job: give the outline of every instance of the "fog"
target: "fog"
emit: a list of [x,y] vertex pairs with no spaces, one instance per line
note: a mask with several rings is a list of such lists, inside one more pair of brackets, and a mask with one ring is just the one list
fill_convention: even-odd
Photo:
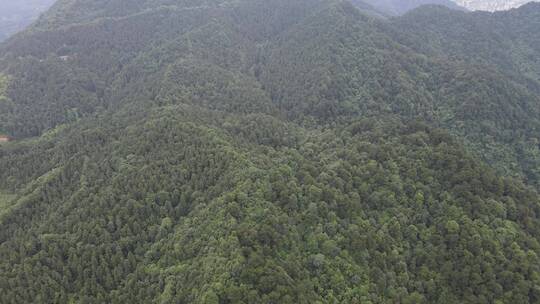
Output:
[[0,41],[4,40],[15,33],[23,29],[39,17],[39,15],[52,5],[56,1],[52,0],[0,0]]

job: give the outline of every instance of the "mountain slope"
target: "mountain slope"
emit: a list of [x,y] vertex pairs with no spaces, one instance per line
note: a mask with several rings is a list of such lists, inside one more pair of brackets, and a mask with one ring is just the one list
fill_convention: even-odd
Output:
[[[396,122],[380,123],[375,120],[362,120],[325,133],[312,132],[306,141],[306,130],[260,115],[241,117],[184,106],[174,106],[147,113],[121,112],[101,119],[99,130],[90,122],[28,147],[13,145],[17,152],[2,156],[2,166],[18,165],[17,172],[3,172],[3,179],[10,176],[22,181],[47,173],[18,193],[13,211],[2,219],[2,298],[7,302],[43,301],[124,302],[175,301],[207,304],[215,299],[236,303],[349,302],[359,301],[428,303],[441,300],[476,303],[482,299],[533,302],[538,241],[533,236],[538,228],[538,196],[514,181],[497,178],[493,172],[469,157],[449,136],[421,125],[409,126]],[[498,278],[525,268],[530,275],[504,283]]]
[[[1,46],[0,127],[18,139],[0,146],[0,204],[5,208],[0,217],[0,302],[17,303],[406,303],[534,303],[540,301],[540,218],[540,197],[534,188],[534,176],[522,179],[524,166],[507,167],[507,159],[490,159],[494,144],[513,154],[516,134],[534,139],[539,106],[534,79],[489,57],[476,65],[445,52],[446,41],[422,47],[413,45],[425,35],[439,35],[439,28],[405,33],[403,24],[422,22],[426,10],[446,15],[445,21],[473,16],[432,6],[397,19],[381,20],[357,11],[349,2],[304,0],[207,2],[175,1],[61,1],[32,28]],[[522,16],[504,15],[520,32],[535,24]],[[447,37],[460,45],[459,35]]]
[[[503,72],[512,72],[514,77],[524,76],[531,78],[532,82],[538,83],[540,79],[539,75],[540,67],[534,57],[540,50],[540,39],[538,19],[540,8],[540,3],[532,3],[515,10],[493,14],[479,13],[462,13],[442,8],[427,7],[416,10],[396,21],[397,28],[409,27],[405,36],[403,32],[395,37],[401,39],[408,36],[416,41],[408,41],[404,42],[410,47],[427,55],[434,56],[455,58],[477,64],[488,65]],[[414,44],[423,39],[431,39],[434,43],[426,44]]]
[[[440,8],[422,8],[412,12],[403,18],[396,20],[396,28],[408,30],[393,35],[397,40],[418,52],[444,63],[457,62],[459,68],[456,72],[460,74],[461,82],[460,88],[452,94],[464,92],[459,96],[468,108],[469,118],[475,124],[480,122],[481,126],[469,126],[465,128],[476,128],[479,132],[458,131],[472,142],[473,149],[479,152],[489,163],[503,165],[505,174],[511,174],[517,170],[535,184],[538,180],[538,116],[538,94],[540,90],[540,66],[537,59],[540,48],[539,25],[537,21],[540,16],[540,5],[535,2],[517,9],[507,12],[495,14],[475,13],[467,14]],[[468,79],[466,69],[471,70],[482,69],[486,72],[470,74],[472,79]],[[451,117],[449,123],[462,123],[463,118]],[[470,83],[482,82],[487,91]],[[442,82],[449,82],[448,76],[443,76]],[[507,93],[500,94],[502,88],[507,88]],[[490,107],[484,103],[499,103]],[[423,44],[422,41],[434,41],[430,44]],[[469,89],[473,90],[469,93],[465,93]],[[489,150],[484,149],[489,146]]]
[[[319,119],[325,120],[356,115],[369,115],[387,112],[396,113],[409,119],[421,119],[448,130],[464,139],[473,151],[506,174],[517,174],[527,179],[533,184],[538,184],[539,152],[537,142],[539,116],[538,81],[517,69],[511,60],[522,60],[517,56],[507,56],[505,44],[496,47],[461,40],[460,32],[455,34],[456,38],[431,37],[430,24],[422,28],[423,16],[428,16],[437,29],[445,28],[441,23],[454,20],[461,16],[473,19],[467,14],[436,7],[427,7],[395,21],[395,27],[389,27],[387,23],[352,13],[348,6],[330,12],[326,18],[319,16],[313,17],[308,27],[321,28],[320,32],[298,30],[280,41],[280,47],[269,55],[269,68],[265,68],[261,80],[277,102],[286,108],[288,115],[303,116],[306,112]],[[436,43],[424,45],[422,41],[444,41],[465,46],[458,45],[461,58],[452,53],[453,47],[443,45],[440,52],[426,51],[422,47],[436,47]],[[482,34],[491,43],[499,42],[500,32],[491,39],[489,33]],[[479,45],[479,52],[471,54],[466,47]],[[506,57],[504,61],[490,54],[492,49]],[[539,71],[532,62],[526,67],[535,73]],[[483,62],[473,60],[481,57]],[[437,15],[440,11],[447,15]],[[434,19],[442,20],[438,24]],[[535,18],[530,18],[531,25]],[[530,47],[531,52],[538,52]]]
[[[3,46],[5,52],[27,56],[5,57],[4,66],[16,66],[9,74],[21,75],[12,79],[11,101],[2,105],[0,126],[14,136],[38,135],[46,130],[118,103],[121,90],[136,98],[142,87],[160,86],[161,72],[176,58],[162,59],[164,53],[183,58],[194,52],[206,55],[221,43],[231,46],[215,58],[222,69],[237,66],[261,72],[255,76],[272,99],[289,99],[294,105],[286,105],[287,101],[278,101],[289,116],[294,115],[291,107],[303,107],[313,115],[318,106],[331,119],[336,116],[366,114],[370,103],[376,106],[376,114],[390,104],[389,111],[429,120],[467,139],[475,152],[505,173],[526,178],[533,184],[538,184],[539,152],[535,143],[538,125],[539,66],[534,59],[539,50],[535,36],[535,13],[540,10],[534,5],[496,16],[462,13],[435,7],[423,8],[393,22],[391,26],[382,21],[354,14],[342,20],[355,19],[340,31],[342,42],[335,44],[334,28],[329,28],[327,50],[319,47],[319,36],[311,37],[313,46],[300,55],[306,58],[291,57],[272,63],[273,49],[283,42],[272,43],[259,55],[260,41],[271,39],[306,14],[308,5],[316,11],[317,1],[307,4],[300,1],[289,4],[292,9],[281,15],[265,15],[269,23],[256,22],[257,10],[247,4],[243,12],[227,6],[209,7],[159,6],[154,9],[140,8],[141,12],[131,16],[117,17],[45,31],[31,31]],[[61,82],[67,80],[66,73],[74,73],[75,77],[63,86],[62,92],[47,91],[58,87],[36,81],[37,76],[54,75]],[[221,37],[231,41],[217,40],[207,49],[204,44],[210,32],[231,26],[237,21],[241,24]],[[148,74],[140,74],[144,79],[135,79],[141,63],[147,64],[158,59],[157,66],[143,68],[156,70],[155,80],[146,85]],[[197,28],[202,44],[193,46],[189,31]],[[308,105],[302,96],[310,95],[316,101],[326,100],[324,105]],[[344,65],[329,63],[323,70],[319,64],[333,57]],[[317,64],[313,66],[308,63],[298,67],[312,53]],[[477,82],[485,88],[479,91],[477,86],[463,87],[470,81]],[[309,73],[314,90],[303,86]],[[205,16],[210,14],[218,20],[205,25]],[[467,100],[457,94],[462,90],[474,97]],[[354,54],[355,58],[334,53],[341,44],[341,54]],[[481,122],[471,113],[483,112]],[[337,17],[332,15],[328,21],[331,27]],[[372,47],[362,41],[370,36]],[[333,81],[318,78],[325,73]],[[418,75],[440,79],[438,83]],[[327,87],[335,92],[317,91]],[[293,71],[280,71],[284,68],[295,67]],[[465,66],[462,61],[471,62],[474,66]],[[394,77],[393,84],[388,83],[388,77]],[[441,87],[441,83],[449,83],[450,87]],[[507,113],[515,113],[513,117],[505,117]],[[447,82],[456,76],[459,81]],[[427,45],[421,41],[436,41]],[[26,65],[33,73],[25,72]],[[264,66],[266,61],[275,66]],[[485,112],[492,107],[496,112]],[[324,50],[317,54],[311,50]],[[487,39],[475,39],[479,35]],[[185,48],[191,43],[193,49]]]

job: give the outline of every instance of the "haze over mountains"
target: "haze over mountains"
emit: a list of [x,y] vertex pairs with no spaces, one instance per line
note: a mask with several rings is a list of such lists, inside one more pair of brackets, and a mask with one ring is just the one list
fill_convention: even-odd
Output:
[[[453,9],[464,10],[462,9],[493,11],[505,10],[518,7],[526,3],[530,2],[530,0],[398,0],[368,0],[362,1],[354,0],[351,2],[365,3],[377,9],[379,14],[380,13],[392,16],[397,15],[401,15],[409,11],[422,5],[428,4],[443,5]],[[38,16],[53,4],[56,0],[21,0],[13,1],[5,0],[0,3],[0,42],[6,39],[10,36],[22,30],[36,20]]]
[[379,10],[379,11],[391,16],[402,15],[411,10],[423,5],[431,4],[434,5],[441,5],[446,6],[450,8],[459,10],[464,8],[459,6],[450,0],[366,0],[364,1],[358,1],[360,2],[364,2]]
[[404,14],[409,11],[423,5],[441,5],[458,10],[469,10],[473,11],[477,10],[486,11],[501,11],[519,7],[527,3],[531,2],[531,0],[367,0],[363,1],[359,1],[359,3],[365,2],[385,14],[392,16]]
[[198,303],[202,304],[301,303],[540,303],[540,13],[538,2],[495,14],[455,10],[442,6],[424,6],[392,18],[383,17],[366,3],[335,0],[62,0],[27,30],[0,45],[0,133],[14,139],[0,145],[0,303]]
[[455,0],[456,3],[463,7],[465,7],[471,10],[493,11],[497,11],[506,10],[519,7],[527,3],[531,2],[531,0]]
[[30,24],[43,12],[52,5],[55,0],[2,0],[0,3],[0,41],[3,41],[13,34],[23,29]]

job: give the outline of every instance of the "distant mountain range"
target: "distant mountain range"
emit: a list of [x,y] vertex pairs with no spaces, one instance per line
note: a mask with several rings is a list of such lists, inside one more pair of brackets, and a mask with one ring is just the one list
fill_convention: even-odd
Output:
[[56,0],[25,0],[9,1],[10,0],[0,2],[0,41],[3,41],[13,34],[26,27],[38,17],[40,13],[44,11],[53,4]]
[[442,5],[453,9],[468,10],[475,11],[473,10],[492,11],[490,12],[496,11],[507,10],[519,7],[527,3],[532,2],[531,0],[352,0],[353,3],[367,3],[380,12],[391,16],[402,15],[407,12],[420,6],[429,4],[434,5]]
[[[391,15],[401,15],[407,12],[420,6],[429,4],[446,6],[450,8],[457,9],[464,9],[454,2],[449,0],[362,0],[362,2],[366,3],[372,6],[378,10],[384,13]],[[353,2],[359,2],[358,0]]]
[[530,0],[453,0],[458,4],[463,7],[465,7],[470,10],[498,11],[511,9],[512,8],[516,8],[521,6],[532,1]]
[[[370,12],[375,15],[382,14],[393,16],[401,15],[422,5],[431,4],[442,5],[453,9],[495,11],[505,10],[518,7],[530,1],[531,0],[351,0],[358,8],[364,11],[369,11],[371,6],[374,10]],[[56,0],[20,0],[16,1],[6,1],[0,4],[0,42],[17,32],[23,29],[37,19],[41,13],[50,7]]]

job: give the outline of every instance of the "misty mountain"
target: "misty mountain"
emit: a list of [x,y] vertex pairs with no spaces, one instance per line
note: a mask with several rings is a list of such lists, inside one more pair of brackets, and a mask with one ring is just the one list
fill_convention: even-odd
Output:
[[5,0],[0,3],[0,41],[4,40],[13,34],[23,29],[37,19],[39,15],[54,3],[54,0],[21,0],[13,1]]
[[407,12],[420,6],[429,4],[434,5],[442,5],[454,9],[463,10],[464,8],[458,5],[454,2],[450,0],[364,0],[362,1],[376,8],[380,11],[392,16],[398,15],[402,15]]
[[471,10],[494,11],[508,10],[510,9],[519,7],[525,4],[534,1],[528,0],[455,0],[456,3]]

